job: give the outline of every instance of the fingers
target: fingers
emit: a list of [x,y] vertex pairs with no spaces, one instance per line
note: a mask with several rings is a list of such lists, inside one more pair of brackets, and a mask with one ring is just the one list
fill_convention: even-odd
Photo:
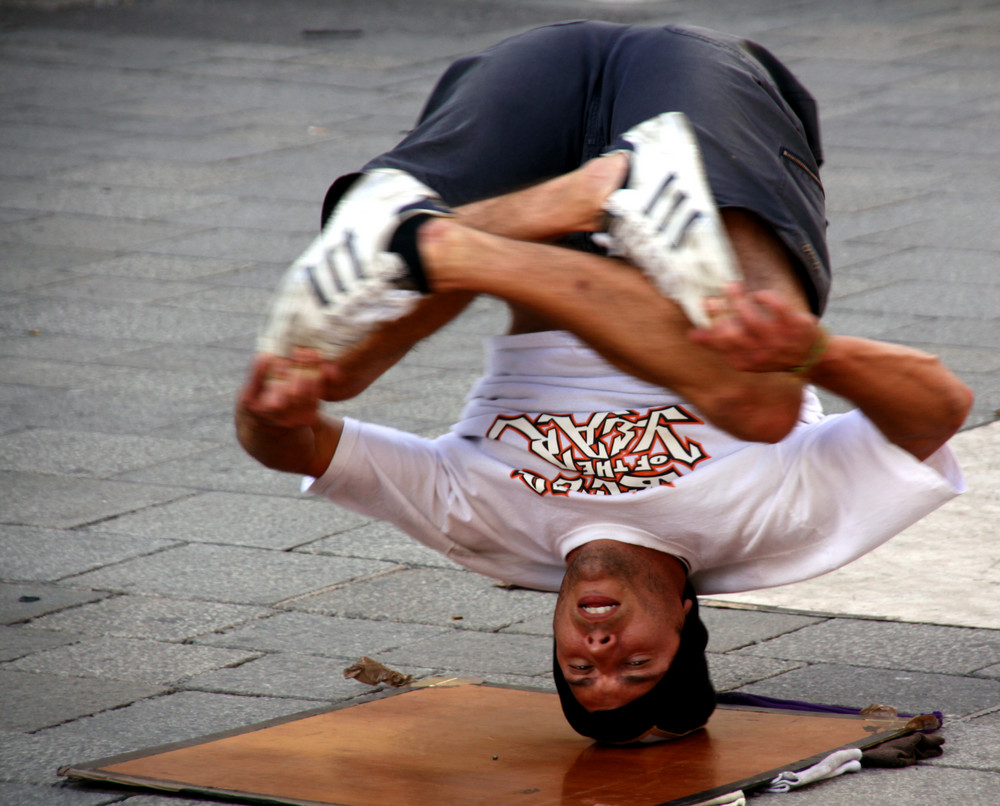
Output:
[[765,290],[748,293],[742,284],[734,283],[726,286],[722,297],[710,300],[705,305],[711,321],[710,326],[690,332],[692,341],[720,352],[733,369],[760,372],[781,371],[797,365],[816,337],[817,319],[812,315],[794,310],[785,296],[777,291]]
[[246,410],[263,423],[283,428],[314,424],[318,416],[322,377],[319,364],[321,358],[313,351],[297,351],[288,359],[273,355],[261,355],[256,358],[251,369],[250,377],[241,396],[241,402]]

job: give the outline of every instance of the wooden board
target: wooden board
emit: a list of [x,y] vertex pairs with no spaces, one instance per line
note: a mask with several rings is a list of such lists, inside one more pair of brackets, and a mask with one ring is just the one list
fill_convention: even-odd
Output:
[[516,803],[526,806],[650,806],[686,804],[768,780],[781,771],[802,769],[841,746],[867,747],[902,733],[905,721],[763,709],[719,707],[705,730],[673,742],[629,748],[601,747],[574,733],[564,720],[555,693],[484,685],[416,687],[358,704],[299,715],[184,743],[64,768],[59,772],[71,778],[104,781],[177,792],[222,796],[251,802],[348,806],[430,806]]

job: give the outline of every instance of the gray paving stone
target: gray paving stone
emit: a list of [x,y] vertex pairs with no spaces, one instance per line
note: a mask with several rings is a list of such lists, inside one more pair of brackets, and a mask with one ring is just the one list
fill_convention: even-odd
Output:
[[989,271],[989,263],[993,255],[990,251],[970,249],[909,248],[867,261],[859,261],[851,273],[863,271],[884,281],[907,280],[940,281],[942,277],[942,266],[947,266],[948,283],[990,283],[995,281],[995,274]]
[[0,744],[0,766],[8,780],[40,783],[58,780],[57,768],[179,741],[184,741],[310,710],[323,703],[285,698],[246,697],[198,692],[181,692],[139,701],[125,707],[107,711],[60,725],[31,735],[7,733]]
[[[5,266],[5,270],[0,281],[0,288],[5,294],[5,302],[12,303],[14,292],[30,293],[36,289],[71,279],[75,276],[67,269],[50,266],[39,266],[24,265],[18,261],[17,255],[12,255]],[[28,334],[18,333],[22,336]]]
[[[234,438],[233,414],[227,411],[220,413],[211,413],[160,424],[155,428],[147,432],[151,436],[168,439],[176,437],[183,438],[192,438],[212,442],[218,446],[226,449],[231,448]],[[240,492],[245,492],[247,488],[242,488]]]
[[699,609],[699,614],[709,633],[709,640],[707,651],[716,653],[729,651],[737,648],[756,644],[786,633],[791,633],[802,628],[820,622],[821,618],[781,613],[708,606],[703,605]]
[[238,546],[191,544],[84,574],[73,578],[74,585],[136,593],[242,604],[271,604],[350,580],[395,568],[390,564],[376,561],[310,556]]
[[60,389],[47,387],[42,395],[37,392],[29,399],[7,401],[5,405],[6,413],[22,427],[46,428],[90,432],[140,435],[151,434],[153,430],[177,425],[193,418],[200,418],[210,414],[231,410],[231,396],[198,396],[195,390],[179,390],[179,394],[188,394],[188,398],[179,398],[172,394],[166,397],[137,395],[124,397],[121,391],[91,387]]
[[[28,331],[17,334],[4,335],[0,340],[0,354],[13,357],[60,361],[65,364],[78,365],[99,359],[106,361],[117,355],[142,349],[149,346],[107,337],[82,340],[62,335]],[[22,372],[28,372],[26,367]]]
[[154,552],[175,544],[175,540],[166,539],[140,540],[132,537],[96,535],[77,531],[47,530],[13,526],[0,528],[0,577],[13,580],[52,581],[133,557]]
[[143,303],[162,300],[187,293],[197,291],[204,287],[196,284],[170,281],[162,281],[93,275],[81,276],[74,274],[68,279],[31,290],[34,297],[99,299]]
[[461,568],[441,554],[421,545],[392,526],[380,521],[373,522],[341,532],[334,536],[314,541],[299,548],[300,552],[379,559],[416,566],[432,566],[456,570]]
[[88,274],[114,276],[136,280],[144,279],[156,282],[164,278],[177,282],[184,282],[202,280],[218,281],[241,266],[229,260],[154,253],[138,251],[118,256],[96,253],[88,259],[72,264],[75,269]]
[[293,653],[272,653],[234,668],[221,669],[194,676],[184,684],[187,689],[254,696],[290,697],[331,702],[352,698],[372,691],[370,687],[353,679],[344,679],[343,670],[354,662]]
[[28,303],[12,311],[7,326],[22,331],[38,329],[46,333],[87,337],[92,335],[103,339],[110,333],[119,338],[158,343],[207,344],[235,336],[244,336],[250,341],[257,330],[257,318],[244,314],[217,312],[210,313],[142,304],[131,304],[92,300],[33,299]]
[[509,590],[495,587],[491,581],[470,572],[427,568],[418,568],[399,572],[320,593],[295,601],[290,607],[306,612],[323,613],[351,618],[362,617],[461,627],[472,630],[494,630],[525,618],[550,612],[555,603],[555,596],[524,590]]
[[99,186],[69,185],[53,182],[25,181],[3,183],[3,206],[18,209],[57,213],[67,213],[138,219],[163,220],[175,215],[218,204],[227,200],[226,196],[196,193],[189,190],[182,191],[119,186],[103,183]]
[[801,663],[763,658],[742,657],[737,655],[713,653],[709,652],[708,657],[711,681],[718,691],[734,690],[752,683],[763,681],[789,671],[803,667]]
[[968,723],[972,725],[996,728],[1000,728],[1000,709],[996,709],[982,715],[972,718]]
[[247,314],[262,317],[271,302],[272,293],[263,289],[243,289],[227,287],[214,287],[210,288],[192,289],[185,293],[161,300],[160,305],[203,311],[217,311]]
[[152,159],[122,158],[98,160],[89,160],[83,164],[64,168],[52,172],[51,178],[62,182],[103,183],[144,188],[161,188],[167,190],[199,190],[223,183],[247,178],[255,173],[231,161],[201,164],[165,159],[162,154]]
[[83,155],[61,149],[49,149],[34,147],[29,144],[23,143],[15,146],[7,145],[0,153],[0,171],[4,177],[45,177],[59,170],[73,169],[87,162],[87,158]]
[[107,709],[123,706],[141,699],[162,693],[166,690],[154,683],[103,679],[86,679],[18,671],[6,665],[0,672],[0,690],[3,696],[4,707],[0,713],[0,731],[35,731]]
[[796,660],[943,673],[968,673],[1000,660],[1000,631],[848,619],[833,619],[740,650],[738,654],[780,658]]
[[229,271],[211,276],[210,281],[220,287],[255,288],[272,294],[288,266],[286,259],[277,262],[251,261],[236,262]]
[[[222,376],[212,373],[208,368],[195,364],[183,369],[147,368],[132,368],[123,373],[110,373],[110,377],[97,389],[91,390],[94,395],[122,393],[129,388],[140,401],[153,408],[161,404],[176,406],[182,415],[190,412],[205,413],[196,407],[214,406],[216,411],[230,411],[233,397],[232,374]],[[207,317],[212,315],[204,311],[203,316]]]
[[81,433],[74,431],[36,428],[24,432],[0,436],[0,467],[6,469],[102,478],[129,472],[151,465],[199,453],[211,446],[191,441],[167,440],[131,435]]
[[995,350],[973,347],[953,347],[945,345],[928,345],[937,356],[948,366],[965,377],[973,373],[995,373],[1000,371],[1000,354]]
[[707,656],[710,676],[717,691],[731,691],[750,684],[759,682],[796,669],[803,668],[804,664],[793,661],[775,660],[771,658],[753,658],[709,652]]
[[236,626],[271,613],[266,608],[208,602],[204,602],[125,595],[111,598],[41,617],[33,621],[31,626],[39,630],[69,631],[75,633],[149,639],[170,642],[188,642],[195,637]]
[[976,321],[969,319],[958,320],[941,318],[906,323],[893,330],[893,341],[908,342],[919,344],[949,344],[973,347],[987,347],[993,349],[1000,349],[1000,331],[995,320]]
[[217,492],[208,492],[108,520],[94,526],[93,530],[127,534],[150,539],[194,541],[287,550],[308,543],[331,533],[343,531],[365,521],[363,517],[330,506],[322,500],[285,497],[264,498],[260,496]]
[[213,403],[221,410],[231,409],[233,391],[231,378],[218,376],[205,367],[190,365],[183,369],[177,370],[158,367],[150,368],[113,368],[103,379],[96,375],[91,384],[100,388],[92,390],[94,394],[119,394],[129,390],[148,405],[160,402],[176,405],[191,401]]
[[[120,802],[129,806],[217,806],[218,801],[185,797],[182,798],[171,794],[162,796],[158,795],[141,794],[131,796]],[[114,794],[121,796],[120,790]]]
[[[164,235],[161,239],[146,243],[145,250],[156,253],[238,261],[262,261],[280,263],[291,263],[309,244],[315,234],[313,221],[303,221],[300,232],[267,231],[249,228],[219,227],[187,235]],[[17,223],[6,227],[18,227]],[[0,237],[4,229],[0,228]]]
[[61,360],[48,361],[25,357],[0,358],[0,368],[6,381],[12,383],[47,388],[76,388],[98,385],[111,379],[116,375],[126,375],[126,371],[121,368],[99,368],[92,365],[74,364]]
[[130,681],[152,685],[173,684],[180,680],[206,671],[240,663],[255,657],[254,653],[238,650],[137,639],[103,636],[86,638],[77,643],[41,651],[6,664],[5,669],[56,675]]
[[553,619],[551,611],[550,613],[521,620],[503,628],[500,632],[507,633],[512,633],[547,636],[551,638],[553,635]]
[[[865,265],[900,253],[901,251],[905,251],[891,245],[869,243],[838,238],[829,243],[831,263],[839,268],[841,273],[856,265]],[[839,279],[839,275],[833,279],[833,287],[835,290]]]
[[946,741],[944,755],[928,760],[928,764],[945,767],[956,767],[1000,772],[1000,745],[996,742],[997,730],[996,725],[984,724],[975,720],[946,722],[943,731]]
[[105,598],[108,594],[87,590],[73,590],[52,585],[0,582],[0,624],[17,624],[45,614]]
[[1000,685],[997,681],[950,675],[826,664],[816,664],[743,687],[746,692],[781,698],[860,708],[872,703],[880,703],[895,706],[900,712],[917,713],[939,710],[948,715],[963,716],[1000,704]]
[[0,227],[0,240],[42,245],[68,247],[79,246],[86,249],[135,249],[143,245],[178,236],[187,231],[184,226],[143,220],[115,218],[69,213],[50,213],[25,221],[6,224]]
[[[235,439],[227,439],[223,444],[195,456],[172,462],[167,462],[127,475],[132,481],[157,485],[174,485],[200,491],[214,490],[238,493],[252,493],[275,496],[299,496],[301,477],[267,470],[253,460],[235,443]],[[151,426],[160,429],[178,429],[183,433],[189,418],[169,418],[164,411]],[[198,412],[199,418],[220,410],[222,405]],[[330,523],[335,524],[338,516],[335,511],[330,511]],[[231,405],[223,408],[228,418]],[[137,426],[143,421],[138,420],[133,424]]]
[[1000,776],[993,773],[962,770],[947,770],[919,765],[903,769],[865,769],[857,774],[849,774],[781,795],[788,804],[795,806],[842,806],[846,803],[886,804],[886,806],[900,806],[925,800],[931,792],[935,806],[988,806],[995,798],[996,787],[1000,784]]
[[200,636],[195,643],[268,652],[296,653],[355,660],[360,657],[418,642],[440,634],[443,628],[423,625],[362,619],[346,619],[299,612],[279,612],[272,616],[214,634]]
[[37,473],[0,471],[0,521],[13,524],[58,528],[70,528],[173,499],[183,495],[186,491],[167,487],[81,478],[71,478]]
[[170,215],[169,220],[185,224],[199,224],[204,227],[230,227],[297,232],[319,224],[318,201],[295,201],[268,199],[236,198],[228,197],[211,206],[202,207],[192,211]]
[[972,283],[951,282],[942,289],[941,284],[915,280],[906,280],[839,299],[838,306],[855,310],[870,310],[880,313],[891,311],[924,316],[950,316],[966,318],[993,318],[998,325],[996,308],[989,304],[991,300],[989,293],[991,286]]
[[[862,337],[906,343],[904,333],[911,332],[915,335],[925,331],[928,326],[927,320],[916,316],[875,312],[860,312],[832,306],[824,315],[824,323],[835,332],[848,333]],[[966,330],[965,322],[961,329]]]
[[[191,372],[194,367],[199,375],[208,374],[217,383],[230,385],[235,390],[243,381],[252,353],[252,344],[240,349],[199,345],[132,345],[132,349],[125,349],[105,359],[109,364],[153,370],[170,370]],[[231,412],[227,408],[224,412],[232,431]]]
[[92,791],[68,787],[60,784],[47,786],[21,783],[0,782],[0,801],[9,806],[102,806],[120,801],[120,792],[110,792]]
[[0,626],[0,661],[10,661],[40,651],[53,647],[75,642],[82,638],[80,634],[69,632],[56,632],[19,625],[17,626]]
[[465,630],[456,630],[377,654],[376,659],[392,667],[398,664],[408,664],[441,669],[461,669],[487,675],[499,674],[543,675],[550,672],[552,667],[552,641],[546,637],[538,636],[487,633]]

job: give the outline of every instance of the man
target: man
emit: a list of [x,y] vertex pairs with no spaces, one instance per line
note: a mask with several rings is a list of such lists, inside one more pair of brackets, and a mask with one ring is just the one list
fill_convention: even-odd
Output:
[[[824,246],[819,140],[810,98],[780,64],[758,46],[698,30],[574,23],[534,30],[453,65],[435,90],[417,128],[396,149],[334,185],[324,206],[324,232],[287,274],[236,409],[238,437],[249,453],[269,467],[311,476],[311,492],[388,521],[470,569],[527,587],[561,591],[554,617],[556,682],[567,718],[583,734],[621,743],[682,734],[703,725],[714,707],[695,595],[767,587],[825,573],[865,553],[962,490],[961,475],[946,445],[972,404],[968,390],[932,357],[904,348],[827,333],[817,324],[830,286]],[[390,429],[322,416],[318,401],[352,398],[480,292],[506,300],[513,311],[508,335],[491,340],[487,370],[451,433],[431,442]],[[806,383],[817,384],[856,403],[858,412],[824,419]],[[601,231],[607,211],[612,217],[608,239],[616,260],[599,254],[578,235]]]

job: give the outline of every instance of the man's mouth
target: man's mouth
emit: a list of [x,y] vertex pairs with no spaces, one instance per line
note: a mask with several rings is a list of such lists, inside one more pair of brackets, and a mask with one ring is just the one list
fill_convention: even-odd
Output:
[[591,594],[580,598],[577,606],[583,615],[592,619],[608,615],[614,611],[619,606],[620,602],[605,596],[595,595]]

